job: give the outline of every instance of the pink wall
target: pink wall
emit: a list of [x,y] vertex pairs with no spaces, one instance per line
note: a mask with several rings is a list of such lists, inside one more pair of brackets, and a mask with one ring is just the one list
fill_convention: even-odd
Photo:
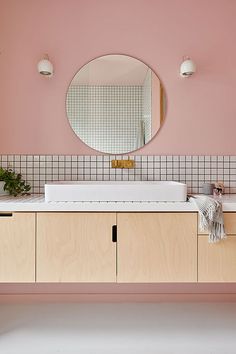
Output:
[[[236,23],[235,19],[236,7],[236,0],[86,0],[0,0],[0,120],[0,153],[57,154],[96,154],[93,150],[84,145],[74,134],[67,121],[65,111],[65,95],[68,84],[78,69],[92,58],[109,53],[125,53],[139,58],[148,64],[156,71],[163,82],[167,94],[168,108],[165,124],[154,139],[136,154],[236,154],[236,48],[235,43]],[[48,52],[55,65],[55,76],[51,79],[46,79],[37,73],[36,64],[44,52]],[[190,79],[182,79],[178,74],[179,65],[183,55],[189,55],[197,62],[198,72]]]

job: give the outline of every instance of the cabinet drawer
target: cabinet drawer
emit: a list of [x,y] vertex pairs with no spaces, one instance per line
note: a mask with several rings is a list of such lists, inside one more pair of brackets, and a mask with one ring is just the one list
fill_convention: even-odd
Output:
[[0,282],[35,282],[35,213],[0,213]]
[[[225,212],[224,215],[224,220],[226,233],[229,235],[233,235],[236,236],[236,213]],[[200,232],[199,227],[198,228],[198,233],[201,235],[207,234],[207,232]]]
[[203,236],[198,238],[198,282],[236,282],[236,236],[230,236],[225,240],[223,240],[218,243],[208,243],[208,236]]

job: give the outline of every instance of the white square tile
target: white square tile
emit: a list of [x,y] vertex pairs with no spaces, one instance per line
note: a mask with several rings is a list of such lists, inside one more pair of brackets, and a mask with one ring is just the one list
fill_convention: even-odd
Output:
[[[20,162],[21,158],[20,160],[20,155],[15,155],[14,158],[15,163],[16,162]],[[5,160],[3,159],[2,159],[3,161]],[[7,159],[6,158],[6,160],[7,160]]]
[[[32,155],[27,155],[27,163],[28,161],[33,162],[33,160],[34,160]],[[14,156],[14,160],[16,161],[16,156]]]
[[84,156],[84,161],[86,162],[90,162],[90,156]]
[[[26,162],[27,158],[26,155],[21,155],[21,162]],[[13,156],[11,155],[9,156],[8,157],[8,161],[13,161]]]
[[34,165],[33,161],[27,161],[27,168],[32,168]]
[[179,179],[179,174],[174,174],[173,177],[174,181],[178,181]]

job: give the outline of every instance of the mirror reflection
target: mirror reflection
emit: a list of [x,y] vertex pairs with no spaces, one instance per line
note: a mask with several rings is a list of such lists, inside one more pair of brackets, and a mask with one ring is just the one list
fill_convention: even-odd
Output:
[[92,148],[104,153],[115,154],[129,153],[142,147],[150,141],[159,130],[164,120],[165,104],[165,97],[162,85],[157,75],[145,64],[139,60],[125,55],[106,55],[93,60],[81,68],[73,78],[67,91],[66,104],[67,115],[71,126],[77,136],[86,144]]

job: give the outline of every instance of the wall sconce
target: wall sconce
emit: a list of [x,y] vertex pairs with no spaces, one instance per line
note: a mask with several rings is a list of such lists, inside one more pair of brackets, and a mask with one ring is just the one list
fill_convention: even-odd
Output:
[[38,62],[37,69],[38,67],[38,72],[42,75],[47,76],[49,77],[53,75],[53,64],[49,61],[49,57],[48,54],[45,54],[43,59]]
[[180,75],[183,77],[187,77],[185,78],[192,76],[196,71],[196,65],[189,57],[185,56],[184,58],[183,56],[183,62],[181,63],[180,70]]

